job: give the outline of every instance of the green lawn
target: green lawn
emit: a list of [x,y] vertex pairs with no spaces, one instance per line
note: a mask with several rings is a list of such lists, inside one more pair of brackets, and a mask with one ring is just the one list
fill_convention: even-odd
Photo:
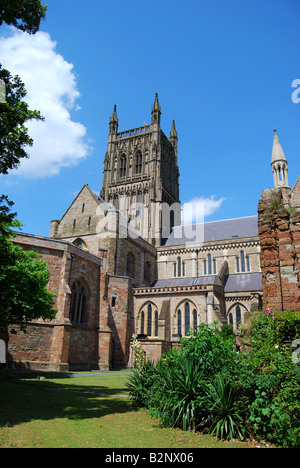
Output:
[[249,448],[249,443],[217,441],[214,437],[187,432],[176,429],[162,428],[158,421],[150,417],[144,410],[133,407],[128,397],[126,386],[128,375],[120,373],[112,373],[108,375],[98,375],[89,377],[63,378],[51,378],[51,374],[42,374],[47,376],[42,380],[30,374],[24,378],[16,379],[8,379],[3,372],[0,376],[0,448],[111,448],[212,448]]

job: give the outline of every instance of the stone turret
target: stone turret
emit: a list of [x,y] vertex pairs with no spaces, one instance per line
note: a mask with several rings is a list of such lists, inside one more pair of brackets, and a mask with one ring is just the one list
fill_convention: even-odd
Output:
[[283,151],[277,135],[276,129],[274,129],[274,136],[272,154],[271,165],[273,173],[274,181],[274,188],[282,187],[289,188],[288,178],[288,174],[287,161]]

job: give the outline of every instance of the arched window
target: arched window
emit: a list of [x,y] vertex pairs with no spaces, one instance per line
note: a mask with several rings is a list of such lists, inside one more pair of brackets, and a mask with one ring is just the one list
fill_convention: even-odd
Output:
[[130,251],[127,255],[126,268],[126,275],[132,278],[134,277],[134,257],[132,253]]
[[239,305],[237,305],[236,308],[236,324],[237,328],[240,326],[241,322],[241,309]]
[[186,266],[184,261],[182,261],[181,257],[177,257],[177,261],[175,262],[174,263],[174,277],[178,277],[185,276],[186,274]]
[[211,275],[212,273],[212,261],[211,254],[208,254],[208,275]]
[[120,178],[125,177],[126,175],[126,166],[127,160],[126,155],[122,155],[120,161]]
[[141,174],[142,172],[142,155],[141,151],[138,151],[136,155],[136,159],[135,174]]
[[190,307],[188,302],[186,302],[185,305],[185,335],[187,335],[189,333],[190,329]]
[[88,249],[85,243],[82,239],[79,238],[77,239],[73,242],[73,245],[80,248],[84,250],[88,250]]
[[198,325],[197,322],[197,312],[195,308],[193,311],[193,329],[196,333]]
[[216,259],[213,259],[211,255],[212,254],[208,254],[206,259],[203,260],[204,271],[204,275],[209,275],[216,274]]
[[245,257],[245,253],[242,249],[240,252],[240,255],[236,257],[236,269],[237,273],[244,272],[249,272],[250,270],[250,262],[249,255],[246,255]]
[[236,258],[236,270],[238,274],[240,271],[240,260],[238,256]]
[[144,334],[144,330],[145,318],[145,314],[143,310],[141,313],[141,324],[140,333],[143,334]]
[[249,255],[246,255],[246,261],[247,271],[250,272],[250,260]]
[[86,289],[84,285],[79,280],[73,284],[71,289],[72,293],[72,296],[70,312],[70,321],[77,323],[86,323],[87,319],[87,306],[88,294]]
[[149,337],[158,336],[158,311],[153,303],[147,302],[143,307],[138,317],[137,322],[137,333],[142,335],[146,334]]
[[155,327],[154,336],[158,336],[158,311],[155,311]]
[[242,251],[240,252],[241,264],[241,271],[244,272],[245,272],[245,256],[244,251]]
[[181,275],[181,257],[178,257],[177,260],[177,274],[179,278]]
[[235,303],[230,309],[228,315],[228,323],[233,326],[233,330],[238,330],[242,323],[242,309],[245,313],[247,310],[244,306],[238,303]]
[[150,336],[152,335],[152,308],[151,304],[148,304],[148,309],[147,326],[147,335]]
[[[193,304],[189,301],[185,301],[181,308],[177,312],[177,316],[175,316],[176,323],[177,329],[177,336],[186,336],[190,334],[191,330],[196,331],[198,326],[198,321],[197,310]],[[183,307],[184,313],[181,312]]]
[[182,335],[182,315],[180,310],[179,309],[177,316],[177,333],[180,338]]

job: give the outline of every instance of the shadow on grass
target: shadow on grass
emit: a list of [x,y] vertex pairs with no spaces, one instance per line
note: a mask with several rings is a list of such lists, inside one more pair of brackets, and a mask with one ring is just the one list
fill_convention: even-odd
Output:
[[21,380],[17,379],[0,381],[0,427],[11,426],[34,420],[43,420],[60,419],[65,418],[75,420],[82,420],[92,418],[99,418],[111,414],[133,412],[137,410],[132,404],[129,398],[125,398],[125,394],[126,386],[115,387],[102,385],[82,385],[71,382],[66,384],[65,381],[61,383],[53,382],[49,381],[49,379],[41,381],[35,380],[28,376],[28,380]]

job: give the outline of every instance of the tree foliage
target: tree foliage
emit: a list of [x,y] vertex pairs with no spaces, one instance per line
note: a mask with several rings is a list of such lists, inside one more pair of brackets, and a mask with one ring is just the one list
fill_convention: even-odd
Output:
[[[39,111],[34,110],[30,110],[28,105],[24,100],[27,93],[24,85],[19,76],[12,77],[9,71],[3,69],[0,63],[0,153],[0,174],[8,174],[9,170],[17,168],[22,158],[27,158],[28,154],[25,148],[32,146],[33,141],[28,134],[28,130],[25,126],[26,122],[32,120],[44,120]],[[40,26],[41,20],[45,18],[47,6],[41,4],[41,0],[0,0],[0,27],[4,22],[30,34],[35,34],[38,30]]]
[[11,74],[0,65],[0,79],[5,83],[6,97],[5,101],[0,103],[0,173],[7,174],[9,170],[17,168],[22,158],[28,158],[27,147],[33,146],[33,141],[28,134],[28,130],[24,125],[27,121],[34,120],[44,120],[39,111],[34,110],[30,110],[28,104],[23,100],[26,95],[25,87],[21,80],[18,76],[12,77]]
[[41,0],[0,0],[0,26],[4,23],[11,25],[23,31],[25,31],[31,34],[35,34],[38,30],[42,19],[46,17],[47,6],[41,4]]
[[25,251],[11,240],[15,235],[11,228],[21,227],[19,221],[15,219],[15,213],[10,212],[13,204],[7,197],[3,196],[0,199],[0,295],[1,299],[0,304],[0,332],[4,332],[9,327],[20,325],[22,329],[26,328],[27,323],[33,320],[41,318],[45,320],[54,318],[56,313],[54,309],[54,295],[46,289],[50,276],[46,262],[40,260],[38,254],[32,251]]

